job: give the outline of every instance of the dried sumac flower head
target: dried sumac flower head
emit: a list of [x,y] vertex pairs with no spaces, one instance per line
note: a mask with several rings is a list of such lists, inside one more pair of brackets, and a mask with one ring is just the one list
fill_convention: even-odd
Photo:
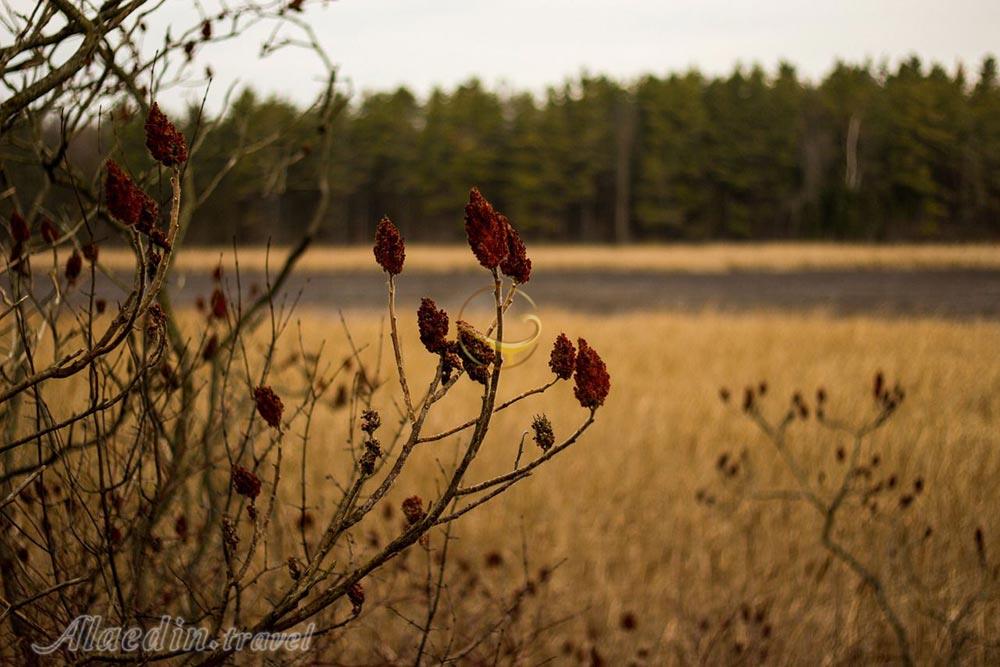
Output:
[[500,264],[501,272],[520,284],[528,282],[530,278],[532,266],[531,260],[527,257],[525,245],[516,230],[503,215],[498,215],[506,228],[507,255]]
[[82,270],[82,257],[75,249],[68,259],[65,266],[65,277],[70,285],[74,284]]
[[151,240],[158,245],[167,249],[166,238],[162,231],[157,227],[159,218],[159,207],[157,203],[144,192],[140,191],[142,202],[142,208],[136,228],[150,236]]
[[15,211],[10,215],[10,232],[15,243],[23,243],[29,241],[31,234],[30,229],[26,221],[19,213]]
[[367,409],[362,412],[362,423],[361,427],[362,431],[370,435],[376,431],[381,426],[381,419],[378,411]]
[[363,585],[359,582],[356,582],[347,589],[347,595],[352,605],[352,611],[354,615],[358,615],[362,610],[365,600],[365,593]]
[[450,381],[454,372],[463,370],[464,366],[459,352],[460,348],[456,341],[449,341],[446,346],[445,350],[441,353],[441,359],[442,363],[441,370],[441,381],[446,384]]
[[421,304],[418,310],[418,323],[420,340],[429,352],[437,354],[443,352],[447,345],[447,339],[449,324],[448,312],[438,308],[433,300],[425,297],[421,299]]
[[459,336],[458,347],[464,369],[468,376],[475,381],[485,385],[488,374],[488,366],[496,360],[496,354],[492,346],[487,343],[482,335],[474,327],[463,320],[458,320],[457,327]]
[[232,467],[231,478],[232,486],[236,493],[252,500],[256,498],[260,493],[261,489],[261,482],[255,473],[237,464]]
[[227,301],[225,295],[220,288],[215,288],[211,294],[210,301],[212,316],[218,319],[225,319],[227,314]]
[[269,386],[259,386],[254,391],[254,398],[257,411],[263,420],[271,427],[277,429],[280,425],[283,409],[283,404],[281,400]]
[[792,408],[795,414],[797,414],[799,418],[803,420],[808,419],[809,415],[809,409],[800,392],[795,392],[792,397]]
[[91,263],[97,263],[99,252],[99,246],[95,243],[89,243],[82,246],[82,251],[84,258],[88,260]]
[[129,226],[136,225],[140,220],[146,207],[148,198],[114,160],[108,160],[106,164],[105,187],[105,203],[111,215],[124,225]]
[[146,334],[152,337],[164,330],[166,322],[166,317],[162,308],[159,304],[155,303],[148,308],[146,316]]
[[154,159],[166,166],[171,167],[178,165],[186,161],[188,157],[186,142],[184,136],[173,124],[154,102],[151,106],[145,122],[146,145]]
[[369,435],[364,444],[365,450],[359,460],[359,467],[365,475],[370,475],[374,473],[377,459],[382,456],[381,446],[379,440]]
[[213,359],[218,349],[219,340],[217,334],[213,334],[206,340],[202,351],[201,356],[204,361],[209,361]]
[[392,275],[398,275],[402,270],[405,258],[405,246],[403,238],[394,223],[386,216],[381,219],[376,229],[375,240],[373,251],[377,262],[383,270]]
[[470,191],[469,203],[465,206],[465,229],[471,249],[482,266],[488,269],[496,269],[508,254],[507,233],[508,224],[482,195],[476,187]]
[[572,343],[565,333],[561,333],[555,340],[550,356],[549,366],[558,379],[568,380],[572,375],[576,366],[576,351]]
[[55,243],[58,239],[60,235],[58,229],[53,222],[47,217],[43,217],[40,226],[40,232],[44,241],[50,245]]
[[554,432],[550,420],[543,414],[534,416],[531,426],[535,443],[544,451],[550,450],[554,443]]
[[607,371],[605,363],[594,349],[590,347],[585,339],[579,337],[578,342],[579,349],[576,360],[574,393],[582,407],[594,409],[603,404],[610,390],[610,377]]
[[423,519],[425,515],[422,500],[417,494],[404,500],[402,504],[402,510],[408,524],[412,525],[417,523]]

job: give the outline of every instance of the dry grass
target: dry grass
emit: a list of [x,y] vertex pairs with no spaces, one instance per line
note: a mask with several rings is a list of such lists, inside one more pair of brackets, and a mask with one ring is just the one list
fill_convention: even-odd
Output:
[[[895,654],[895,644],[872,597],[853,574],[829,558],[818,542],[820,521],[808,508],[786,500],[707,508],[695,499],[704,488],[721,500],[731,497],[733,484],[720,480],[714,465],[720,453],[748,450],[755,479],[768,488],[791,488],[791,479],[764,438],[733,407],[720,404],[718,389],[769,380],[765,412],[781,415],[793,390],[810,394],[821,384],[830,394],[828,415],[861,418],[873,414],[869,379],[878,368],[907,387],[908,401],[864,453],[882,459],[875,476],[897,475],[899,489],[884,497],[878,517],[854,506],[845,511],[838,536],[887,582],[889,594],[907,625],[919,664],[947,651],[937,614],[951,618],[980,584],[973,533],[981,525],[993,567],[1000,553],[1000,436],[1000,364],[1000,323],[833,317],[825,315],[640,313],[605,316],[545,312],[542,348],[528,363],[505,372],[500,400],[548,380],[547,345],[559,331],[585,336],[606,358],[612,377],[612,394],[586,438],[499,500],[477,509],[459,523],[452,558],[475,564],[485,585],[502,592],[520,585],[523,534],[533,568],[566,560],[555,572],[542,605],[548,619],[569,618],[545,634],[533,655],[588,662],[594,650],[610,664],[759,664],[763,649],[774,664],[851,664],[880,662]],[[533,413],[546,412],[560,436],[585,419],[568,385],[559,385],[547,396],[498,416],[470,481],[508,470]],[[346,412],[342,407],[318,413],[309,450],[310,504],[322,525],[332,509],[331,479],[352,464],[346,445]],[[336,313],[302,309],[277,358],[279,369],[301,340],[336,363],[350,350]],[[461,441],[455,438],[419,448],[390,501],[394,506],[411,493],[433,499]],[[792,447],[812,474],[826,476],[831,490],[842,465],[834,456],[839,442],[813,422],[792,426]],[[976,606],[965,627],[981,639],[966,645],[969,664],[988,664],[997,657],[1000,602],[995,595]],[[413,629],[391,616],[369,614],[358,620],[366,629],[347,641],[412,642]],[[418,344],[412,308],[400,303],[407,367],[419,385],[431,372],[433,359]],[[370,310],[344,314],[368,361],[375,362],[381,322]],[[429,426],[431,432],[449,427],[475,403],[477,387],[465,380]],[[373,541],[354,545],[360,558],[399,531],[398,515],[391,522],[377,517],[363,528]],[[298,488],[292,481],[275,525],[295,526]],[[301,386],[298,374],[276,372],[272,384],[291,402]],[[289,471],[298,470],[301,423],[294,423],[286,438]],[[926,489],[909,509],[899,510],[898,499],[920,477]],[[767,612],[764,624],[743,623],[743,607]],[[388,393],[381,392],[378,406],[388,420],[396,411]],[[192,313],[188,329],[196,341],[201,334],[200,319]],[[497,551],[504,565],[485,568],[486,555]],[[392,382],[395,373],[386,357],[381,372]],[[622,627],[628,616],[635,617],[635,628]]]
[[[573,617],[550,633],[542,654],[596,650],[614,665],[645,654],[650,664],[736,661],[738,651],[766,649],[777,664],[871,662],[893,653],[894,644],[870,595],[816,544],[820,523],[807,509],[788,502],[754,503],[726,513],[703,507],[694,500],[699,488],[726,495],[713,466],[720,452],[748,449],[758,481],[779,487],[790,482],[767,444],[735,410],[719,403],[718,388],[769,379],[769,409],[780,415],[792,390],[825,386],[831,394],[829,415],[871,415],[869,378],[877,368],[904,382],[910,394],[900,413],[864,454],[881,456],[881,472],[898,474],[901,488],[921,476],[927,489],[909,510],[899,511],[892,493],[879,519],[857,510],[846,514],[841,537],[890,582],[890,596],[904,608],[917,654],[926,660],[939,652],[940,625],[929,617],[932,611],[950,615],[978,583],[973,531],[982,525],[994,563],[1000,548],[995,510],[1000,504],[1000,454],[997,430],[1000,408],[999,324],[778,315],[658,314],[594,317],[547,312],[543,341],[562,331],[585,335],[607,360],[613,379],[611,398],[586,439],[499,502],[475,510],[459,527],[456,554],[478,563],[490,551],[500,551],[508,563],[519,562],[522,530],[536,565],[567,559],[553,579],[552,615]],[[531,414],[544,410],[563,434],[584,417],[568,386],[528,407],[499,417],[472,480],[510,467]],[[438,462],[450,463],[457,442],[444,441],[422,450],[398,491],[433,497],[440,478]],[[835,440],[812,423],[792,427],[793,446],[813,471],[836,477]],[[313,443],[315,483],[321,488],[328,469],[344,456],[342,416],[332,412],[315,428],[324,438]],[[347,348],[336,316],[321,312],[302,312],[302,333],[308,347],[326,339],[328,352],[340,355]],[[542,352],[531,362],[506,374],[502,398],[548,378]],[[968,627],[982,637],[998,637],[997,599],[977,608]],[[430,371],[430,357],[415,344],[415,324],[404,317],[410,371],[420,378]],[[743,604],[766,609],[772,639],[762,643],[758,626],[740,625],[739,610]],[[378,335],[378,320],[360,312],[349,318],[357,340],[371,340]],[[899,568],[899,545],[929,528],[934,532],[910,553],[912,574]],[[518,568],[483,571],[500,583],[515,578]],[[917,591],[925,587],[936,609],[917,611]],[[475,400],[473,387],[466,383],[455,404]],[[622,629],[622,617],[635,614],[635,630]],[[974,664],[987,662],[982,647],[973,647]],[[760,655],[741,657],[754,665]]]
[[[783,271],[800,269],[871,268],[1000,268],[1000,246],[993,244],[963,245],[882,245],[807,243],[713,243],[701,245],[692,244],[612,246],[532,246],[531,255],[534,262],[550,271],[571,269],[718,272],[749,269]],[[301,260],[300,269],[311,272],[326,272],[368,270],[372,267],[371,249],[367,246],[314,247]],[[474,268],[467,246],[426,246],[407,246],[407,270],[449,271]],[[222,255],[227,266],[231,264],[232,248],[187,248],[175,261],[180,270],[207,271],[215,267]],[[250,269],[262,269],[267,259],[267,252],[259,247],[240,250],[239,257],[242,267]],[[101,254],[103,263],[110,268],[131,268],[133,261],[129,253],[109,248]],[[270,264],[276,268],[288,249],[276,248],[271,251]]]

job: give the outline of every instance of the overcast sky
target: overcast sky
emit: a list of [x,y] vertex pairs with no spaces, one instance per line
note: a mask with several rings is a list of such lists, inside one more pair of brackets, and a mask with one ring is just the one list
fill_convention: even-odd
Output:
[[[342,0],[308,10],[307,17],[354,91],[387,89],[403,83],[422,95],[436,85],[450,86],[476,75],[487,83],[539,91],[583,70],[622,77],[679,70],[694,66],[709,74],[728,73],[736,63],[760,63],[771,70],[781,58],[790,61],[811,79],[824,75],[837,58],[894,62],[912,53],[952,68],[962,60],[975,70],[984,54],[1000,52],[1000,0],[833,0],[817,1],[630,0]],[[199,58],[210,62],[217,76],[213,88],[217,93],[236,77],[262,90],[304,102],[314,96],[319,69],[307,54],[291,51],[259,63],[255,55],[263,32],[240,42],[208,47]],[[178,25],[191,19],[187,3],[170,0],[161,14]]]

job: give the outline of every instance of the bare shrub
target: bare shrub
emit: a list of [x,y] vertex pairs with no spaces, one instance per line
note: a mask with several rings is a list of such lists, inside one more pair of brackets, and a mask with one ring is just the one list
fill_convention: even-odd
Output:
[[[335,94],[336,72],[298,11],[303,3],[246,3],[220,11],[165,43],[154,57],[144,57],[139,38],[159,2],[106,2],[98,9],[67,2],[38,3],[28,15],[9,11],[7,27],[17,40],[0,51],[5,83],[15,91],[0,106],[5,138],[3,206],[10,234],[4,245],[0,418],[4,434],[0,465],[2,611],[0,617],[0,660],[37,663],[33,647],[54,645],[76,617],[100,616],[106,626],[152,629],[167,615],[220,639],[230,627],[249,633],[292,631],[315,622],[314,640],[331,647],[347,632],[371,633],[363,620],[372,608],[390,609],[409,620],[408,643],[371,642],[369,659],[418,661],[430,655],[437,661],[523,655],[544,623],[525,621],[523,635],[513,632],[525,599],[537,595],[552,570],[522,562],[521,581],[486,589],[468,562],[449,571],[447,553],[453,522],[508,490],[576,442],[594,421],[611,385],[603,360],[585,341],[559,343],[557,375],[543,385],[502,401],[504,314],[532,268],[523,243],[510,222],[474,189],[465,216],[470,245],[493,281],[493,322],[485,328],[454,322],[428,298],[417,311],[425,352],[438,360],[429,378],[410,377],[398,328],[396,291],[406,259],[403,239],[389,219],[378,224],[374,254],[387,276],[387,311],[394,364],[372,363],[344,325],[350,348],[336,361],[302,343],[287,345],[295,302],[281,289],[326,214],[331,174],[322,166],[334,143],[332,123],[344,101]],[[205,192],[192,186],[202,138],[218,126],[205,116],[184,132],[155,105],[157,91],[191,78],[191,62],[202,43],[233,38],[260,21],[276,25],[263,51],[303,45],[327,64],[328,79],[315,105],[298,122],[319,122],[316,179],[319,194],[306,232],[261,290],[243,285],[238,262],[215,270],[197,317],[174,311],[170,298],[171,267],[190,225],[212,224],[198,213],[211,189],[263,145],[238,141]],[[497,413],[570,380],[584,412],[577,429],[555,436],[550,424],[536,450],[520,442],[511,468],[484,476],[471,472]],[[101,103],[114,103],[111,125],[118,132],[138,113],[153,163],[146,170],[115,162],[118,133],[92,176],[82,171],[65,156],[70,146],[102,120]],[[231,644],[126,653],[76,651],[64,643],[55,654],[69,662],[96,660],[219,664],[239,649]],[[404,486],[410,456],[448,441],[456,454],[434,495],[419,496]],[[118,241],[133,252],[131,283],[116,300],[102,295],[118,277],[101,266],[100,247]],[[478,408],[442,432],[427,432],[428,417],[450,393],[475,391]],[[488,600],[474,615],[444,584],[449,577]],[[320,417],[342,421],[346,443],[315,431]],[[416,581],[424,592],[418,603],[394,591]],[[426,574],[415,578],[412,563],[423,554]],[[304,158],[295,153],[274,166],[279,171]],[[169,184],[166,198],[158,195],[163,177]]]
[[[927,491],[923,477],[894,468],[884,460],[884,452],[872,442],[874,434],[887,426],[905,401],[905,390],[897,383],[891,386],[881,371],[874,375],[870,391],[873,410],[851,420],[832,415],[827,388],[820,386],[810,398],[796,390],[774,418],[772,393],[767,382],[751,383],[736,395],[725,387],[718,392],[723,403],[735,405],[756,425],[772,447],[788,485],[775,486],[774,479],[761,479],[758,456],[745,448],[720,452],[714,463],[719,485],[697,491],[697,502],[741,524],[740,511],[749,504],[765,502],[803,505],[813,510],[814,524],[789,523],[789,531],[816,532],[816,539],[829,557],[815,574],[807,569],[806,575],[822,580],[831,564],[838,564],[854,574],[859,582],[855,592],[862,604],[869,601],[876,606],[896,648],[891,652],[882,647],[880,628],[869,628],[861,638],[865,645],[849,648],[857,658],[889,660],[911,666],[921,657],[942,654],[950,665],[964,659],[968,649],[982,650],[989,647],[969,619],[976,608],[996,594],[998,568],[988,562],[981,525],[968,540],[974,547],[978,576],[962,593],[937,589],[930,583],[935,559],[923,570],[917,567],[917,553],[923,551],[934,530],[913,513]],[[705,617],[692,637],[693,652],[706,657],[731,655],[750,662],[766,660],[774,637],[766,602],[748,600],[734,608],[714,610],[714,623]],[[811,420],[832,437],[832,448],[818,459],[825,462],[817,467],[817,456],[793,438],[794,426]],[[777,535],[757,536],[772,541]],[[812,582],[801,581],[802,590]]]

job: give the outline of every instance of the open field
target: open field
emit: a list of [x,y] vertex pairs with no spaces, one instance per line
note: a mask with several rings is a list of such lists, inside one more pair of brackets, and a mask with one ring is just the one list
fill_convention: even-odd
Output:
[[[787,489],[792,480],[773,449],[734,406],[720,403],[718,389],[769,380],[765,413],[782,415],[795,389],[810,397],[819,385],[830,393],[829,415],[857,422],[873,414],[870,378],[878,368],[904,385],[909,395],[898,415],[863,449],[864,458],[878,457],[874,479],[897,478],[873,515],[852,493],[836,534],[886,581],[888,595],[900,613],[922,664],[950,651],[948,621],[980,591],[982,579],[973,535],[981,526],[991,569],[1000,555],[1000,438],[1000,363],[1000,324],[765,314],[639,314],[600,316],[545,312],[543,341],[561,331],[584,336],[604,355],[612,376],[612,394],[586,438],[501,500],[478,509],[459,524],[451,558],[471,565],[487,586],[512,588],[521,582],[522,536],[533,568],[560,562],[544,595],[532,601],[526,612],[564,620],[543,635],[532,656],[593,663],[595,654],[611,664],[759,664],[813,664],[852,664],[891,661],[895,645],[869,590],[819,546],[820,517],[792,500],[735,500],[757,489]],[[524,408],[499,415],[472,479],[509,469],[531,415],[544,410],[563,435],[585,418],[567,386],[557,386],[554,393]],[[792,426],[790,449],[802,460],[819,494],[831,494],[843,466],[834,454],[844,441],[808,421]],[[1000,655],[1000,600],[994,587],[961,622],[968,664],[994,664]],[[320,489],[329,474],[348,464],[344,411],[330,410],[313,427],[310,475]],[[398,492],[433,497],[459,441],[453,438],[419,451]],[[325,351],[336,359],[348,350],[338,317],[328,310],[299,312],[306,349],[326,340]],[[501,398],[542,383],[549,377],[542,352],[523,366],[505,372]],[[410,378],[431,373],[431,357],[420,349],[409,307],[400,304]],[[750,481],[728,481],[716,471],[717,457],[747,451]],[[366,312],[347,313],[354,338],[361,344],[377,339],[379,320]],[[374,614],[363,619],[374,642],[408,630],[404,622]],[[474,385],[465,384],[431,429],[443,428],[475,400]],[[397,524],[389,521],[371,526],[374,544],[393,535]],[[899,503],[919,478],[924,490],[905,510]],[[720,501],[712,508],[695,501],[705,489]],[[330,510],[321,494],[312,500],[320,517]],[[280,393],[293,394],[296,380],[274,383]],[[384,393],[378,405],[385,415],[395,410]],[[500,554],[503,565],[484,566],[489,554]],[[385,380],[395,380],[391,364],[382,367]],[[295,521],[291,500],[283,521]],[[363,353],[374,360],[375,344]],[[766,621],[753,620],[761,609]]]
[[[828,416],[858,424],[873,415],[872,376],[879,369],[908,392],[900,411],[860,450],[869,475],[852,487],[833,534],[878,577],[908,634],[918,665],[943,663],[958,646],[963,664],[988,665],[1000,661],[1000,592],[996,585],[1000,557],[1000,383],[997,267],[843,268],[691,272],[616,268],[551,271],[538,260],[539,272],[529,285],[542,317],[541,348],[526,364],[503,371],[500,401],[548,381],[547,349],[558,331],[586,338],[607,360],[613,389],[594,426],[581,441],[496,501],[476,509],[456,524],[443,616],[461,619],[525,584],[525,569],[538,585],[542,568],[556,567],[543,586],[525,601],[512,635],[528,625],[539,632],[516,662],[571,664],[892,664],[898,650],[872,589],[821,546],[822,516],[788,493],[796,481],[772,444],[739,412],[741,388],[768,381],[762,409],[775,420],[787,412],[792,392],[801,391],[812,408],[817,387],[829,393]],[[384,300],[384,280],[364,252],[365,266],[333,274],[308,270],[288,285],[289,296],[304,295],[280,344],[269,380],[292,414],[305,385],[292,359],[320,348],[334,367],[351,352],[336,308],[341,308],[362,356],[386,384],[374,401],[387,423],[398,413],[399,392],[379,306]],[[271,565],[280,572],[286,549],[296,552],[299,506],[306,505],[320,526],[330,519],[338,485],[356,461],[348,436],[349,410],[331,398],[348,380],[340,377],[312,419],[307,462],[303,462],[304,419],[292,417],[284,438],[286,473],[274,525],[280,527]],[[370,576],[362,631],[321,639],[321,649],[351,665],[375,654],[388,663],[413,645],[414,632],[399,610],[421,613],[424,554],[414,546],[396,566],[416,580],[415,588],[401,591],[393,569]],[[358,527],[360,538],[337,556],[349,563],[370,555],[400,532],[399,503],[412,494],[434,499],[464,439],[460,436],[420,446],[386,503],[396,513],[374,512]],[[566,382],[498,416],[469,477],[472,483],[510,470],[533,414],[544,412],[553,420],[557,438],[574,430],[586,417]],[[432,373],[434,358],[418,344],[414,312],[421,296],[430,294],[455,315],[462,298],[482,281],[482,273],[419,271],[408,266],[401,278],[398,304],[406,367],[415,387]],[[809,419],[792,424],[788,446],[817,495],[833,496],[846,469],[838,450],[849,442]],[[171,285],[193,351],[205,335],[204,317],[188,305],[213,289],[208,260]],[[427,425],[430,433],[449,428],[476,404],[479,387],[464,379]],[[252,364],[266,357],[266,325],[247,346]],[[738,475],[719,474],[722,454],[741,465]],[[262,279],[260,268],[244,268],[242,288]],[[310,496],[300,501],[296,474],[304,469]],[[53,386],[65,400],[86,400],[86,393]],[[670,301],[642,301],[636,294],[665,294]],[[723,385],[737,397],[724,405],[718,398]],[[170,539],[169,518],[156,529]],[[227,266],[224,278],[232,289],[235,273]],[[537,455],[529,437],[525,457]]]
[[[740,270],[775,271],[866,268],[871,269],[928,269],[943,268],[1000,269],[1000,244],[940,245],[888,244],[776,243],[725,243],[611,246],[582,246],[532,245],[531,254],[535,265],[550,271],[571,270],[612,271],[723,272]],[[366,246],[312,247],[299,262],[300,270],[310,273],[350,272],[370,269],[372,265],[371,247]],[[472,269],[474,265],[466,246],[457,244],[448,246],[408,245],[406,265],[408,270],[447,272]],[[192,248],[184,248],[175,263],[178,269],[189,271],[211,271],[223,256],[225,266],[232,266],[232,248]],[[272,248],[269,257],[264,248],[239,249],[239,261],[242,269],[262,271],[266,263],[276,268],[287,252],[285,248]],[[102,253],[102,262],[112,269],[130,268],[132,260],[128,252],[109,249]]]
[[[834,534],[881,578],[920,664],[935,664],[959,643],[965,664],[992,665],[1000,658],[1000,599],[994,578],[1000,552],[1000,435],[999,322],[907,318],[833,317],[824,314],[628,313],[594,315],[547,309],[543,314],[542,348],[526,364],[504,371],[500,400],[548,381],[547,348],[557,331],[587,338],[606,360],[612,377],[611,395],[585,438],[501,498],[474,510],[455,525],[442,618],[464,619],[489,603],[487,595],[507,596],[546,567],[556,567],[544,586],[522,604],[520,625],[539,631],[517,660],[534,664],[554,657],[558,664],[892,664],[897,647],[869,588],[820,546],[821,517],[800,501],[756,495],[791,488],[794,480],[776,452],[734,405],[720,402],[718,389],[769,381],[763,411],[776,419],[788,409],[790,394],[800,389],[810,404],[817,386],[829,392],[828,416],[858,423],[874,414],[870,380],[877,369],[904,386],[908,396],[898,414],[861,451],[872,473],[848,498]],[[415,631],[398,614],[421,613],[424,555],[415,547],[391,569],[366,580],[368,600],[357,632],[322,637],[318,648],[351,664],[373,653],[386,663],[414,641]],[[355,465],[347,434],[350,412],[332,401],[335,385],[313,418],[305,468],[309,494],[305,502],[320,526],[330,519],[338,481]],[[473,482],[510,470],[532,415],[545,412],[560,437],[572,431],[586,416],[564,382],[545,395],[499,414],[469,479]],[[351,558],[365,559],[400,531],[399,503],[413,493],[432,499],[464,439],[460,436],[419,447],[386,503],[396,513],[375,512],[359,527],[364,539],[351,543]],[[279,347],[270,381],[291,411],[303,389],[302,376],[285,362],[300,349],[320,349],[334,366],[351,352],[336,312],[300,308]],[[832,496],[845,468],[836,451],[848,442],[809,420],[792,425],[789,443],[818,495]],[[280,572],[284,549],[297,553],[298,471],[302,465],[304,419],[293,418],[284,437],[285,482],[273,522],[282,528],[272,547]],[[413,299],[400,299],[401,329],[409,377],[422,386],[434,359],[418,345]],[[344,314],[368,367],[376,367],[381,318],[365,308]],[[478,386],[464,379],[427,426],[432,433],[450,427],[476,403]],[[375,405],[390,424],[398,413],[395,369],[383,356]],[[741,473],[732,479],[717,470],[722,453],[740,462]],[[186,313],[185,331],[197,343],[203,334],[202,317]],[[176,542],[169,516],[156,529],[171,550],[187,548]],[[864,491],[877,483],[884,486],[873,512]],[[253,359],[263,357],[265,332],[248,346]],[[392,582],[399,571],[416,580],[413,590]],[[984,567],[973,536],[982,528]],[[54,390],[85,401],[86,391]],[[164,582],[164,594],[177,590],[175,582]],[[537,455],[529,437],[525,457]]]

